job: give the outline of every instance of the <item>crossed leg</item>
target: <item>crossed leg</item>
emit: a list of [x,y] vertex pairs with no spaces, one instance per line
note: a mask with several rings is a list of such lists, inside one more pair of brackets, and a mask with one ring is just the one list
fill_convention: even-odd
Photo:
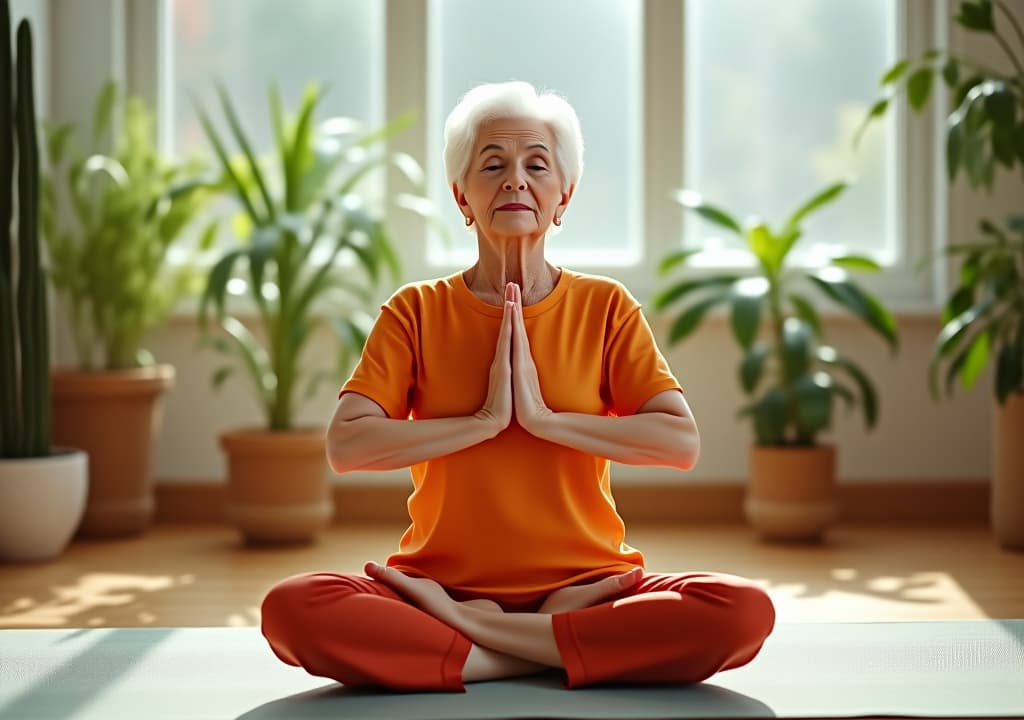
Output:
[[284,661],[349,685],[379,685],[399,689],[464,690],[464,682],[533,673],[548,667],[564,667],[569,688],[605,682],[698,682],[725,668],[743,665],[754,657],[774,625],[774,610],[765,592],[748,581],[731,575],[704,573],[647,576],[608,601],[576,611],[549,613],[499,613],[500,605],[477,602],[457,603],[459,618],[468,618],[462,633],[450,624],[413,605],[424,602],[415,596],[432,581],[398,580],[401,594],[384,582],[358,576],[322,573],[292,577],[272,589],[263,604],[263,632],[275,653]]

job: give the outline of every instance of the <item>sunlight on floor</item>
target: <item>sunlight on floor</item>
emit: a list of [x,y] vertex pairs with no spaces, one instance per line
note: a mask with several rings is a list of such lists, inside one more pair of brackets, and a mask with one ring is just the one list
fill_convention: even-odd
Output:
[[942,572],[917,572],[906,577],[884,576],[863,576],[853,568],[837,568],[832,570],[828,585],[797,582],[772,583],[771,579],[760,578],[756,580],[770,595],[775,603],[779,622],[813,622],[836,621],[837,613],[852,622],[877,620],[880,616],[892,621],[938,619],[946,617],[971,618],[987,618],[987,614],[951,576]]
[[0,627],[59,627],[68,625],[71,618],[75,618],[76,626],[100,627],[110,624],[104,612],[116,612],[121,623],[127,609],[138,608],[134,618],[139,626],[155,624],[156,616],[146,608],[146,594],[192,585],[196,576],[189,574],[174,577],[166,575],[157,576],[107,573],[89,573],[79,577],[73,585],[50,587],[51,597],[43,599],[22,596],[0,608]]

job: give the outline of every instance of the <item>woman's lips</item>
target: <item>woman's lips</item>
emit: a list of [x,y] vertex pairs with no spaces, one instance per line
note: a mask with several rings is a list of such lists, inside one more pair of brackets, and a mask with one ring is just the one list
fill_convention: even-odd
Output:
[[498,210],[501,211],[528,211],[532,209],[524,204],[515,203],[511,203],[499,207]]

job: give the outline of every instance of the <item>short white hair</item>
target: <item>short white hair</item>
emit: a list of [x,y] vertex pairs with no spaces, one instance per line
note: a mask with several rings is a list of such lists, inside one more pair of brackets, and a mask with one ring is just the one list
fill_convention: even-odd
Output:
[[549,90],[539,94],[531,84],[523,81],[481,84],[473,88],[463,96],[448,116],[444,129],[445,136],[444,161],[449,186],[457,182],[462,188],[471,160],[471,156],[480,126],[490,120],[516,118],[536,119],[545,123],[554,135],[554,161],[562,176],[563,192],[567,191],[570,185],[577,186],[583,171],[583,140],[576,112],[563,97]]

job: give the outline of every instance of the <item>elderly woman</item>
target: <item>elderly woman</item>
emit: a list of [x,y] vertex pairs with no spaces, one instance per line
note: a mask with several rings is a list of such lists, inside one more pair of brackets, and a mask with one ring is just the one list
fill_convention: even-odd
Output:
[[410,467],[414,489],[407,503],[411,524],[385,566],[367,562],[364,575],[319,573],[291,577],[271,589],[262,606],[262,632],[282,661],[351,686],[372,685],[407,690],[463,691],[465,683],[563,668],[569,688],[601,683],[691,683],[751,661],[774,626],[774,609],[767,595],[753,583],[735,576],[703,572],[647,574],[642,553],[624,543],[624,527],[610,492],[609,462],[692,469],[699,454],[698,430],[679,385],[659,351],[638,303],[619,282],[553,265],[545,259],[545,238],[561,223],[581,175],[583,145],[576,114],[563,99],[515,82],[475,87],[460,101],[446,121],[445,165],[455,199],[467,225],[475,228],[480,256],[471,268],[448,277],[405,285],[384,304],[356,369],[343,388],[327,433],[327,456],[335,472]]

